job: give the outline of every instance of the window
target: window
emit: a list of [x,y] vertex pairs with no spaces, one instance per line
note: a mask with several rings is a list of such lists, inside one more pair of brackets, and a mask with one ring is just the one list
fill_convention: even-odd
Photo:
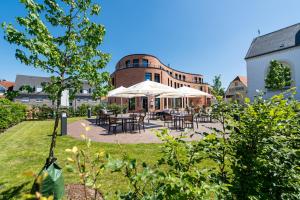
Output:
[[174,82],[174,88],[177,88],[177,84],[178,83]]
[[181,87],[183,87],[183,84],[181,84]]
[[125,62],[125,66],[128,67],[130,67],[130,60],[126,60]]
[[197,82],[197,77],[194,77],[194,82]]
[[202,83],[202,78],[199,77],[199,83]]
[[238,86],[238,82],[234,82],[234,85],[237,86]]
[[5,93],[6,91],[6,89],[4,87],[0,86],[0,93]]
[[82,92],[83,94],[87,94],[89,92],[85,89],[83,89]]
[[172,72],[170,72],[169,73],[172,77]]
[[177,88],[181,87],[180,86],[179,82],[178,84],[177,82]]
[[145,73],[145,80],[149,80],[152,81],[152,73]]
[[178,74],[175,74],[175,78],[178,79]]
[[21,102],[25,103],[29,102],[29,98],[27,97],[23,97],[21,100]]
[[115,86],[115,79],[113,77],[111,80],[113,86]]
[[170,85],[172,88],[172,81],[171,79]]
[[128,106],[129,110],[135,110],[135,101],[136,103],[135,98],[130,98],[128,102],[129,105]]
[[41,98],[39,98],[34,101],[37,103],[42,103],[43,101],[43,99]]
[[154,81],[158,83],[160,83],[160,74],[155,73],[154,77]]
[[92,93],[92,89],[90,88],[89,87],[88,93]]
[[142,66],[144,67],[148,67],[148,59],[143,59],[142,62]]
[[181,80],[181,75],[179,75],[179,80]]
[[139,59],[133,59],[133,67],[138,67],[139,65]]
[[187,86],[190,87],[190,85]]
[[185,81],[185,75],[183,75],[183,81]]
[[155,109],[158,110],[160,109],[160,98],[155,98]]
[[169,77],[168,79],[168,87],[169,85]]
[[37,85],[36,90],[36,92],[42,92],[42,87],[38,87]]

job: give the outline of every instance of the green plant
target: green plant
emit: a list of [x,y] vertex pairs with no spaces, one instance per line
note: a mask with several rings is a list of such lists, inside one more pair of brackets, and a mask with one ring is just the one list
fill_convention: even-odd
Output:
[[276,60],[272,60],[270,63],[269,70],[265,79],[265,86],[267,89],[274,90],[281,90],[291,86],[292,82],[291,75],[291,71],[289,67],[283,64]]
[[271,97],[273,98],[266,100],[259,96],[251,103],[247,98],[245,106],[242,110],[236,111],[240,118],[236,122],[235,128],[230,137],[234,154],[233,167],[234,178],[233,185],[233,190],[238,199],[300,199],[300,142],[300,114],[299,116],[300,106],[299,102],[292,97],[285,98],[286,94],[282,94]]
[[18,29],[11,24],[3,23],[4,37],[8,42],[17,46],[15,57],[26,65],[33,66],[46,72],[51,74],[50,81],[43,84],[43,90],[55,104],[55,120],[49,152],[48,158],[45,166],[48,166],[56,160],[54,153],[60,117],[61,102],[61,98],[63,91],[68,90],[72,98],[82,87],[84,79],[94,88],[92,96],[97,97],[105,95],[110,88],[109,81],[109,73],[103,70],[110,59],[110,55],[102,52],[98,47],[102,44],[105,31],[104,26],[91,21],[94,16],[98,16],[100,12],[100,6],[90,0],[86,1],[78,0],[44,0],[42,4],[32,0],[22,0],[19,2],[23,3],[28,14],[24,17],[17,17]]
[[113,111],[115,115],[116,114],[126,113],[127,109],[128,109],[127,105],[124,105],[122,106],[118,104],[112,103],[114,104],[109,104],[107,107],[107,109]]
[[[219,121],[221,128],[211,128],[211,133],[206,133],[204,138],[199,141],[191,142],[186,142],[184,133],[178,137],[170,136],[167,130],[159,131],[158,135],[164,143],[162,150],[162,156],[154,167],[150,167],[146,163],[138,164],[135,159],[124,156],[124,160],[115,160],[110,162],[111,171],[121,171],[129,181],[130,187],[127,192],[118,194],[121,199],[271,199],[299,199],[300,189],[300,103],[291,96],[284,94],[277,95],[269,99],[263,99],[262,94],[251,103],[247,98],[244,105],[224,102],[219,95],[213,105],[213,118]],[[208,159],[211,164],[202,168],[201,163]]]
[[223,198],[227,195],[228,187],[229,185],[218,178],[220,173],[218,172],[216,163],[214,162],[204,168],[202,163],[204,163],[212,157],[212,153],[206,155],[205,150],[214,147],[216,141],[218,140],[215,134],[209,135],[199,142],[185,142],[186,135],[184,133],[179,137],[170,136],[168,129],[165,129],[157,132],[158,137],[164,142],[162,149],[162,156],[154,167],[150,167],[148,164],[144,163],[139,164],[136,160],[125,155],[123,160],[110,160],[108,167],[114,172],[122,172],[129,182],[130,186],[129,190],[125,193],[120,193],[119,195],[120,199],[204,199],[214,199]]
[[6,96],[4,97],[11,101],[13,101],[19,94],[19,92],[18,91],[8,90],[7,90],[4,95]]
[[12,126],[17,124],[22,121],[25,120],[26,114],[26,106],[22,104],[13,102],[7,99],[0,99],[0,132]]
[[213,89],[212,92],[215,96],[222,96],[222,98],[225,94],[225,90],[222,86],[221,77],[221,75],[217,75],[219,76],[214,76],[212,88]]
[[[100,152],[95,153],[91,151],[91,140],[87,137],[85,133],[80,136],[85,140],[86,148],[79,149],[79,148],[75,146],[71,149],[66,149],[66,153],[67,152],[71,153],[71,157],[66,158],[68,162],[67,169],[71,172],[77,172],[79,178],[81,183],[84,187],[85,199],[88,200],[87,189],[86,187],[90,187],[94,189],[94,199],[97,199],[97,195],[99,194],[99,190],[101,186],[99,180],[103,172],[106,163],[105,154],[103,151],[98,151]],[[84,124],[82,124],[87,132],[91,128]]]

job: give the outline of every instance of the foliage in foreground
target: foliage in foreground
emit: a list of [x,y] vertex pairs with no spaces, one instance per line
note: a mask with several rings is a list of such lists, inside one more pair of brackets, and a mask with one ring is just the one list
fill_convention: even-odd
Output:
[[[150,167],[145,163],[139,163],[134,159],[124,156],[123,160],[110,161],[109,165],[113,172],[122,172],[128,180],[130,187],[128,192],[119,194],[119,199],[271,199],[300,199],[300,118],[299,113],[300,103],[292,98],[285,99],[283,93],[265,101],[260,95],[252,104],[247,99],[244,106],[236,104],[227,104],[219,98],[214,107],[215,118],[222,124],[223,129],[214,129],[214,134],[209,134],[199,141],[195,142],[184,142],[183,137],[175,138],[169,134],[166,129],[157,134],[165,143],[162,149],[163,155],[155,167]],[[201,162],[207,159],[213,161],[213,164],[204,168],[200,167]]]
[[17,124],[22,121],[25,120],[26,116],[26,106],[22,104],[9,101],[8,99],[0,99],[0,132],[12,126]]

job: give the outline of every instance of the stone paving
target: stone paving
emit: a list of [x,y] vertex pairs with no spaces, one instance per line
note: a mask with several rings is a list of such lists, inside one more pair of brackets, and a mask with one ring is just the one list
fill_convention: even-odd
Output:
[[[160,139],[155,135],[154,130],[162,129],[165,128],[163,122],[159,120],[150,120],[148,124],[148,120],[145,121],[145,132],[142,128],[140,134],[138,130],[131,133],[129,132],[123,133],[120,126],[117,130],[117,133],[108,133],[108,125],[102,125],[100,126],[95,124],[95,119],[86,119],[82,120],[68,124],[68,135],[74,138],[82,139],[80,135],[86,133],[88,138],[90,138],[92,141],[108,143],[133,144],[142,143],[161,143]],[[203,138],[203,132],[211,132],[211,128],[210,130],[209,127],[214,128],[220,128],[220,124],[216,123],[199,123],[198,129],[195,123],[195,130],[189,129],[188,131],[187,138],[184,139],[188,141],[198,140]],[[170,134],[174,136],[179,136],[183,131],[176,130],[170,127]],[[90,131],[85,131],[83,124],[90,127]]]

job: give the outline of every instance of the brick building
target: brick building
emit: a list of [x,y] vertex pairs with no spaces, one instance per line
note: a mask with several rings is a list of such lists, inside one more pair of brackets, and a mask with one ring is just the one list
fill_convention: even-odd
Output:
[[[131,55],[127,55],[120,59],[116,65],[115,70],[111,75],[112,85],[116,88],[121,86],[128,87],[140,82],[147,80],[151,80],[157,82],[176,88],[185,86],[194,88],[211,94],[211,88],[206,82],[204,84],[203,75],[179,71],[174,69],[169,66],[164,64],[156,57],[152,55],[144,54],[133,54]],[[127,100],[127,99],[122,100],[129,106],[129,110],[140,110],[144,109],[147,110],[148,99],[145,97],[138,97]],[[162,110],[166,108],[167,102],[166,98],[161,99],[152,97],[150,99],[150,110]],[[189,105],[200,106],[206,106],[210,104],[210,98],[206,97],[201,97],[197,98],[189,98]],[[175,101],[169,98],[168,103],[169,107],[174,107],[175,105],[179,106],[182,100],[186,102],[188,99],[178,99]],[[109,98],[109,103],[120,103],[120,98]]]

